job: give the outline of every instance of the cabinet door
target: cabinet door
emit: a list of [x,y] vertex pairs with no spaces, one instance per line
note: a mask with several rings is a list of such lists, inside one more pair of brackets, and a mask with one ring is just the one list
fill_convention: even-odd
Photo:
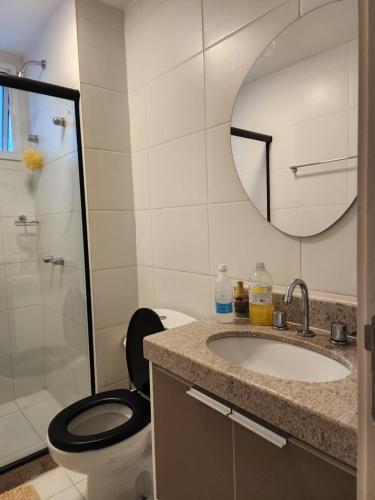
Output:
[[356,477],[344,466],[337,466],[334,461],[324,459],[322,454],[313,452],[310,448],[290,439],[282,449],[278,447],[239,425],[234,423],[234,441],[236,496],[236,500],[356,500]]
[[189,386],[157,369],[153,368],[153,393],[155,440],[156,475],[157,495],[158,500],[234,500],[233,473],[232,424],[228,418],[186,394]]

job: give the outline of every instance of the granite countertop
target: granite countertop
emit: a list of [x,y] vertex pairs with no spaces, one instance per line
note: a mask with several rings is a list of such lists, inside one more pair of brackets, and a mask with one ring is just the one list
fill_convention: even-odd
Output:
[[[149,336],[144,339],[144,354],[147,359],[170,372],[283,430],[301,440],[351,466],[356,467],[357,439],[357,359],[355,346],[333,347],[329,342],[329,333],[322,330],[314,330],[317,335],[312,338],[301,338],[296,331],[297,325],[289,325],[289,331],[277,332],[271,328],[237,324],[221,324],[211,320],[196,322]],[[279,340],[306,347],[335,359],[351,369],[351,374],[346,378],[331,382],[305,382],[282,379],[262,374],[231,364],[211,352],[206,345],[209,339],[234,335],[263,337]]]

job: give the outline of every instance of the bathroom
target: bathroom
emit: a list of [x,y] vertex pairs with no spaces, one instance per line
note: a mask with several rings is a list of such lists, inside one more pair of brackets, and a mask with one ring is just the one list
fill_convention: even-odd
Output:
[[[2,113],[0,179],[0,498],[15,499],[25,490],[31,499],[153,499],[157,500],[277,498],[300,499],[375,499],[375,483],[368,471],[375,455],[371,379],[371,319],[373,314],[371,177],[373,104],[369,98],[375,82],[371,73],[374,6],[362,0],[0,0],[0,80]],[[224,262],[232,285],[241,280],[247,287],[258,263],[264,263],[272,278],[272,302],[281,326],[287,321],[288,331],[248,324],[247,316],[221,324],[215,310],[218,268]],[[274,365],[290,351],[277,351],[278,346],[308,347],[291,352],[285,368],[299,360],[298,375],[259,375],[228,358],[230,349],[223,344],[214,353],[213,340],[257,337],[274,340]],[[135,421],[133,431],[116,432],[108,422],[108,441],[84,440],[91,432],[82,409],[86,397],[96,404],[91,424],[100,421],[107,406],[120,422]],[[251,456],[238,445],[261,430],[276,438],[269,455],[259,434],[247,446],[256,450]],[[125,455],[137,436],[136,453],[145,438],[147,451],[134,465]],[[347,374],[326,379],[323,360],[335,361]],[[97,455],[107,464],[121,447],[119,470],[105,474]],[[289,304],[283,299],[289,284],[299,278],[308,286],[296,286]],[[62,416],[82,427],[71,441],[72,423],[62,435]],[[316,337],[300,336],[295,332],[307,319]],[[293,470],[298,477],[310,476],[291,492],[284,484],[294,480]],[[278,459],[270,474],[261,465]],[[121,481],[136,492],[121,491]],[[67,415],[72,405],[79,413]],[[256,359],[262,364],[266,350]]]

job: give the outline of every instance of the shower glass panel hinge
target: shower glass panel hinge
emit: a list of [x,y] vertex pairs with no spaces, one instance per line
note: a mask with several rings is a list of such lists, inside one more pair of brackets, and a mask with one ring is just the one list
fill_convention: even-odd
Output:
[[375,316],[372,317],[371,325],[366,325],[365,328],[365,349],[371,352],[375,352]]

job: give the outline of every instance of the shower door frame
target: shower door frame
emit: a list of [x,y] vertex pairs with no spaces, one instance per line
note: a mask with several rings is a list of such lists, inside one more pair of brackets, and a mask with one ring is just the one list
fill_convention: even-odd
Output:
[[[83,161],[81,132],[80,111],[80,92],[77,90],[52,84],[6,74],[0,72],[0,86],[4,86],[18,90],[30,92],[68,100],[74,102],[77,145],[81,213],[82,230],[86,296],[88,347],[91,394],[95,394],[95,374],[92,311],[89,252],[85,188],[84,166]],[[44,448],[4,466],[0,467],[0,475],[3,473],[25,464],[48,453],[48,447]]]

